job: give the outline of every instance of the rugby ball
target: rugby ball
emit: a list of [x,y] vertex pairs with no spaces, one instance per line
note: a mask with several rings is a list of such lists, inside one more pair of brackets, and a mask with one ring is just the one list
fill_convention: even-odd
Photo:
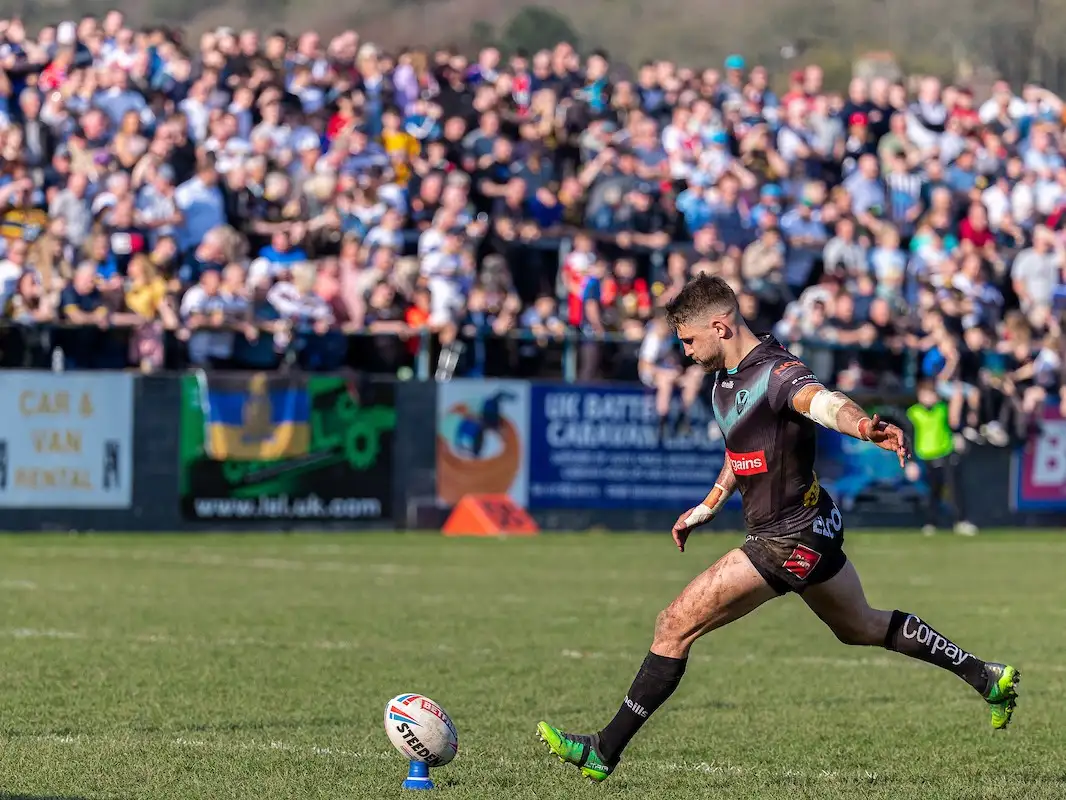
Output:
[[425,763],[430,767],[441,767],[451,762],[457,753],[458,743],[457,731],[449,716],[437,703],[419,694],[401,694],[388,702],[385,707],[384,722],[386,732],[393,745],[407,758]]

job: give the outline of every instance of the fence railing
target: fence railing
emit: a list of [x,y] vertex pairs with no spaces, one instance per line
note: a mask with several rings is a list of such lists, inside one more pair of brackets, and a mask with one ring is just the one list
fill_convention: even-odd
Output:
[[[139,366],[146,371],[178,370],[190,367],[209,366],[255,370],[295,367],[311,372],[349,368],[369,373],[398,375],[423,380],[456,376],[547,378],[573,383],[582,380],[636,381],[640,340],[618,333],[595,335],[572,329],[540,336],[524,328],[501,334],[480,330],[445,344],[429,330],[332,330],[322,335],[299,327],[283,330],[262,326],[249,338],[248,327],[202,327],[195,330],[151,328],[158,350],[147,347],[150,357],[140,358],[145,326],[81,325],[59,322],[24,325],[4,321],[0,323],[0,367],[31,369],[122,369]],[[808,362],[817,375],[828,383],[854,365],[881,377],[881,388],[913,388],[918,358],[916,350],[890,351],[878,342],[866,347],[807,339],[785,343]],[[209,343],[203,337],[231,334],[233,344]],[[599,366],[590,370],[590,359]]]

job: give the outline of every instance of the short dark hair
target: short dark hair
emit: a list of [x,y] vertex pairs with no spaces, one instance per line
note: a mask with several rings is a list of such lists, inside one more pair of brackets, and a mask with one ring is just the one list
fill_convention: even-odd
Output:
[[719,277],[701,273],[686,284],[674,299],[666,305],[667,317],[673,327],[686,324],[707,314],[720,314],[737,310],[738,302],[735,293],[726,281]]

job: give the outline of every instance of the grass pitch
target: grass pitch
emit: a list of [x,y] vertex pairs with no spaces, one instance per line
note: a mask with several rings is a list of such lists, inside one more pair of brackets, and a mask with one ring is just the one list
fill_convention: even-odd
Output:
[[549,757],[533,733],[539,718],[578,731],[593,731],[613,714],[646,651],[655,614],[703,567],[740,540],[737,535],[696,534],[684,556],[662,535],[548,535],[526,540],[447,540],[430,535],[122,536],[10,536],[0,538],[0,797],[326,799],[400,797],[405,764],[381,728],[384,702],[402,691],[422,692],[440,702],[456,721],[461,740],[457,761],[433,774],[442,795],[454,798],[799,798],[1046,799],[1066,798],[1066,534],[990,533],[974,538],[849,534],[848,547],[873,604],[912,611],[981,657],[1008,660],[1023,669],[1022,699],[1011,731],[993,735],[985,705],[957,677],[881,650],[846,648],[794,597],[783,598],[697,644],[682,687],[637,737],[618,773],[597,787]]

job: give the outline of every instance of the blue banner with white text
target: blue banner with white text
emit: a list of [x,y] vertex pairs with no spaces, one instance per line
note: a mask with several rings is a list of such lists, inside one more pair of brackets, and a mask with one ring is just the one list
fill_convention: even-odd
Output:
[[[698,400],[690,415],[690,429],[676,433],[671,423],[661,436],[652,393],[637,387],[581,387],[570,385],[532,384],[530,402],[528,495],[530,509],[571,509],[602,508],[682,511],[700,502],[713,485],[724,460],[724,441],[708,407]],[[676,397],[669,418],[672,424],[681,408]],[[739,506],[739,495],[729,501]]]

